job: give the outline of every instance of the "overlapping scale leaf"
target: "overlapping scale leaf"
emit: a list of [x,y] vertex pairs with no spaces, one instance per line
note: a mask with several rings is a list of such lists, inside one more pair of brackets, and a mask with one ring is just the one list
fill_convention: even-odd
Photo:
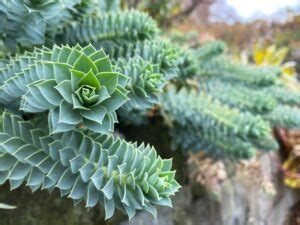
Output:
[[[244,85],[235,85],[233,89],[231,84],[227,82],[223,82],[214,80],[207,83],[207,87],[206,91],[212,96],[218,99],[224,103],[229,105],[232,107],[236,107],[244,111],[248,111],[254,114],[261,115],[265,120],[270,122],[273,127],[299,128],[300,126],[299,110],[297,107],[299,99],[299,92],[291,91],[283,87],[277,86],[276,85],[255,90],[252,86],[248,87]],[[287,105],[281,104],[286,103]]]
[[[231,151],[236,153],[231,155],[250,157],[253,147],[256,147],[262,150],[273,150],[278,147],[272,136],[270,125],[259,116],[254,116],[247,112],[243,112],[228,107],[215,100],[210,96],[206,94],[198,94],[192,91],[188,92],[185,88],[177,92],[173,89],[172,89],[163,95],[162,114],[167,116],[166,120],[172,123],[175,127],[179,127],[185,131],[188,130],[192,130],[196,136],[201,137],[206,141],[221,149],[222,144],[218,144],[218,139],[223,143],[225,137],[231,140],[239,139],[244,142],[248,143],[248,146],[254,146],[251,148],[241,148],[241,151],[250,151],[247,153],[238,154],[233,150]],[[224,153],[229,152],[228,147],[224,146]],[[200,137],[198,142],[201,143]]]
[[145,13],[140,12],[133,10],[128,10],[102,14],[98,16],[90,16],[83,19],[69,26],[65,27],[64,32],[61,36],[57,37],[59,41],[63,43],[74,44],[80,43],[81,44],[87,44],[91,43],[97,46],[101,44],[101,42],[109,40],[118,42],[123,41],[134,41],[148,39],[153,38],[158,35],[158,30],[156,22],[150,17]]
[[158,67],[166,80],[169,80],[179,75],[179,70],[180,72],[179,66],[183,64],[185,57],[179,48],[166,41],[159,38],[151,40],[138,41],[134,43],[113,44],[105,45],[101,45],[98,47],[103,47],[106,53],[116,60],[123,58],[127,60],[134,57],[140,57],[145,60],[150,62]]
[[270,93],[266,93],[260,90],[250,88],[245,85],[235,85],[233,89],[231,82],[223,82],[219,80],[214,80],[207,81],[204,92],[206,91],[213,97],[218,99],[222,102],[231,106],[232,107],[236,107],[243,111],[247,111],[251,112],[255,114],[260,114],[267,113],[273,110],[277,106],[277,102],[275,98]]
[[199,71],[197,60],[197,59],[194,54],[194,51],[189,49],[178,48],[178,53],[179,57],[178,64],[179,73],[178,71],[178,77],[180,81],[186,81],[186,79],[194,77],[197,75],[198,75]]
[[[228,133],[239,134],[242,136],[254,137],[252,138],[268,135],[270,128],[268,123],[263,122],[262,118],[258,116],[252,116],[248,113],[242,113],[237,110],[231,109],[222,104],[218,101],[213,99],[211,96],[203,94],[198,94],[192,91],[190,92],[185,89],[183,89],[176,94],[176,92],[170,91],[164,95],[164,100],[166,100],[166,104],[164,104],[165,109],[170,112],[171,117],[175,119],[181,115],[187,114],[199,113],[199,118],[186,117],[182,116],[182,120],[177,121],[181,124],[183,124],[189,120],[197,122],[203,123],[207,122],[208,129],[210,125],[208,121],[204,120],[204,118],[214,121],[215,126],[219,125],[224,127],[223,131],[225,135]],[[182,107],[183,104],[189,107]],[[203,105],[207,106],[205,108],[201,107]],[[213,103],[210,106],[209,102]],[[204,123],[203,126],[207,126]]]
[[128,91],[124,88],[127,81],[127,77],[119,73],[112,70],[112,66],[108,57],[103,50],[96,50],[93,46],[89,45],[83,48],[78,45],[72,48],[67,46],[38,49],[31,53],[27,53],[14,59],[3,69],[0,72],[4,79],[0,88],[0,102],[3,104],[9,104],[22,98],[21,104],[21,108],[24,112],[37,113],[49,111],[49,128],[52,133],[62,132],[71,130],[80,124],[84,124],[88,128],[96,132],[103,133],[107,133],[113,130],[113,125],[117,120],[115,111],[127,101],[127,96]]
[[203,133],[199,130],[191,129],[191,127],[185,126],[176,126],[171,128],[170,132],[171,142],[171,148],[174,150],[181,150],[185,155],[188,151],[195,152],[202,151],[216,158],[227,158],[229,157],[235,159],[247,159],[252,158],[255,154],[255,149],[251,143],[245,141],[238,137],[234,136],[229,137],[227,136],[221,136],[217,135],[213,132],[207,133]]
[[5,45],[13,51],[17,50],[18,45],[29,48],[36,45],[41,45],[45,43],[46,35],[49,37],[53,36],[63,27],[64,23],[71,20],[72,18],[71,12],[75,10],[74,8],[76,4],[80,3],[80,0],[61,0],[49,1],[51,0],[43,1],[27,1],[13,0],[11,1],[5,0],[0,2],[0,11],[2,23],[2,34]]
[[300,92],[298,91],[291,90],[283,86],[274,85],[272,86],[266,87],[262,89],[261,89],[265,95],[271,95],[280,103],[289,105],[294,106],[299,106],[300,104]]
[[300,127],[300,110],[299,108],[295,106],[283,105],[278,105],[274,110],[264,116],[265,119],[269,121],[273,125],[271,126],[278,127],[291,128],[291,129]]
[[116,11],[120,10],[120,0],[81,0],[79,4],[77,4],[71,12],[76,21],[83,18],[93,16],[100,15],[109,11]]
[[202,76],[214,77],[232,82],[240,82],[249,85],[256,85],[262,87],[275,84],[279,81],[279,77],[281,73],[280,68],[265,66],[267,67],[259,67],[251,65],[244,65],[239,63],[235,63],[231,61],[228,57],[221,55],[208,60],[200,60],[198,65],[200,69],[199,74],[200,78]]
[[226,52],[227,48],[226,44],[222,41],[218,40],[216,41],[214,41],[208,42],[203,45],[195,50],[194,53],[195,57],[196,57],[200,60],[206,61],[204,60],[209,60],[220,55],[221,55]]
[[161,159],[152,147],[143,145],[138,146],[108,135],[101,135],[96,133],[76,129],[62,134],[48,135],[46,130],[41,128],[33,121],[24,121],[19,117],[5,113],[4,118],[4,132],[0,134],[0,184],[9,180],[12,190],[25,183],[34,191],[41,188],[52,191],[55,187],[60,189],[62,196],[67,196],[73,200],[76,205],[83,200],[88,208],[93,207],[99,203],[104,207],[107,219],[113,216],[116,208],[123,210],[131,219],[138,210],[145,210],[156,216],[156,210],[154,205],[160,205],[171,206],[170,196],[174,194],[181,186],[174,180],[175,171],[171,171],[172,161]]
[[132,58],[127,60],[122,58],[113,63],[116,71],[125,75],[129,77],[129,80],[127,84],[126,89],[130,91],[128,95],[130,101],[126,102],[122,108],[130,111],[136,109],[149,109],[155,104],[159,103],[159,96],[162,92],[163,87],[165,84],[165,80],[159,70],[158,66],[154,65],[138,56]]

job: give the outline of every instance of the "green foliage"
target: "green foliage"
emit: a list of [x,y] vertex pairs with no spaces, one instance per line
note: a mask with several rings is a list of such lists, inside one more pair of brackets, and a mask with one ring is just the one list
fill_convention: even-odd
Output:
[[[187,140],[186,142],[194,143],[196,138],[201,138],[206,142],[218,148],[222,148],[228,155],[232,155],[236,157],[249,157],[253,155],[253,148],[256,147],[262,150],[274,150],[277,146],[271,135],[271,128],[268,122],[264,121],[260,116],[255,116],[247,112],[242,112],[238,110],[222,104],[217,100],[214,99],[209,95],[203,93],[199,94],[195,92],[189,92],[185,89],[182,89],[178,92],[172,89],[162,96],[164,104],[162,106],[163,114],[167,116],[176,126],[185,131],[194,131],[189,136],[192,140]],[[187,139],[181,132],[178,136],[178,139],[174,137],[175,145],[185,145],[185,142],[180,142],[184,136]],[[191,147],[191,149],[201,150],[196,144],[196,147]],[[263,142],[260,140],[270,140],[267,142]]]
[[199,48],[194,51],[194,55],[198,60],[198,65],[200,69],[198,76],[211,77],[227,80],[230,82],[238,82],[245,83],[249,85],[253,85],[264,86],[272,85],[276,83],[281,73],[280,69],[275,67],[260,67],[249,65],[245,65],[238,63],[232,62],[226,54],[226,47],[224,43],[219,41],[214,42],[210,42]]
[[[123,107],[118,110],[121,120],[127,123],[132,123],[137,125],[146,124],[147,122],[147,110],[151,108],[156,104],[160,104],[159,96],[163,90],[164,85],[171,80],[183,82],[187,78],[196,74],[197,68],[191,51],[185,51],[177,46],[172,45],[167,41],[157,38],[154,39],[135,42],[119,46],[117,45],[112,45],[103,48],[113,59],[114,57],[113,63],[118,71],[118,65],[122,65],[122,69],[120,71],[131,78],[130,80],[135,82],[129,82],[133,88],[129,94],[130,101],[127,102]],[[151,86],[146,86],[141,89],[141,83],[144,87],[144,72],[151,74]],[[140,65],[139,66],[134,61],[138,61]],[[139,82],[137,82],[137,77],[139,77]],[[141,70],[141,68],[145,67],[146,69]],[[143,63],[144,67],[140,64]]]
[[159,38],[155,38],[152,40],[148,40],[133,42],[126,43],[122,45],[109,45],[103,47],[105,51],[111,57],[116,60],[123,58],[126,60],[138,56],[149,62],[159,67],[159,72],[163,74],[164,78],[168,80],[177,76],[179,72],[179,66],[183,59],[178,48],[177,48],[170,43]]
[[[119,1],[78,0],[74,1],[65,0],[47,1],[33,0],[21,1],[17,0],[0,2],[0,23],[2,42],[13,52],[26,49],[30,51],[0,61],[0,102],[3,107],[12,111],[17,115],[4,113],[3,130],[0,134],[0,184],[9,180],[12,190],[24,183],[34,191],[40,189],[52,190],[56,187],[60,189],[62,196],[68,196],[77,204],[83,200],[89,209],[99,203],[104,207],[107,219],[114,215],[115,208],[119,208],[132,218],[137,210],[145,210],[156,216],[155,204],[171,206],[170,198],[181,186],[174,180],[175,172],[171,170],[171,160],[162,160],[151,146],[129,142],[113,136],[114,124],[118,122],[117,113],[122,123],[146,124],[148,112],[158,111],[168,125],[173,149],[204,151],[217,157],[239,159],[251,158],[257,150],[268,151],[277,149],[278,145],[272,135],[272,127],[281,126],[291,128],[299,127],[299,93],[290,91],[279,85],[280,70],[274,67],[259,67],[232,62],[226,54],[226,46],[222,41],[211,42],[197,49],[185,49],[159,37],[160,32],[154,20],[144,13],[132,10],[119,11]],[[45,45],[33,49],[36,45]]]
[[177,75],[179,79],[179,81],[186,81],[186,79],[190,78],[198,74],[199,73],[199,69],[197,65],[197,59],[198,58],[194,57],[194,52],[190,50],[186,49],[179,49],[178,52],[179,50],[178,56],[179,54],[178,64],[177,66],[179,71]]
[[24,183],[34,191],[41,188],[51,191],[55,188],[59,188],[62,196],[68,196],[77,204],[84,201],[87,208],[93,207],[99,203],[105,208],[106,219],[112,217],[116,208],[122,209],[131,219],[135,214],[136,210],[145,210],[156,216],[156,210],[152,205],[162,205],[171,206],[170,196],[174,194],[180,186],[174,179],[175,171],[171,171],[172,160],[161,160],[153,147],[142,145],[132,144],[110,135],[103,135],[85,130],[76,129],[62,134],[52,135],[47,134],[47,122],[38,120],[32,121],[24,121],[20,117],[5,113],[3,125],[4,133],[0,134],[1,143],[0,148],[1,155],[0,160],[0,184],[9,179],[12,190]]
[[[100,203],[104,207],[107,219],[114,214],[115,207],[121,209],[131,218],[137,210],[144,210],[156,215],[155,205],[164,205],[171,206],[170,196],[174,194],[180,186],[174,179],[175,172],[171,170],[171,160],[162,160],[151,146],[133,144],[112,136],[113,126],[117,121],[116,110],[129,114],[136,111],[140,114],[159,102],[159,96],[166,81],[164,68],[177,70],[175,50],[165,43],[155,46],[155,59],[159,63],[154,63],[152,56],[147,54],[147,46],[142,54],[137,52],[129,57],[113,57],[112,63],[101,47],[97,51],[92,45],[68,47],[68,45],[38,48],[33,51],[12,58],[1,70],[0,102],[7,107],[35,114],[48,113],[48,120],[40,122],[38,120],[24,121],[19,117],[5,114],[3,132],[0,136],[1,142],[1,162],[9,161],[1,167],[1,183],[9,180],[12,190],[25,183],[34,191],[41,188],[51,190],[57,187],[61,190],[61,195],[71,197],[76,204],[83,200],[88,208]],[[99,16],[90,9],[88,3],[76,5],[76,11],[71,16],[84,18],[62,29],[66,32],[79,40],[65,40],[67,44],[85,43],[94,42],[97,47],[102,46],[106,49],[114,51],[121,42],[119,49],[131,45],[138,46],[141,41],[157,35],[158,30],[155,24],[147,15],[132,11],[112,13]],[[129,98],[131,99],[123,107],[119,109]],[[152,47],[153,41],[149,41],[148,46]],[[89,15],[78,15],[78,11]],[[92,22],[94,26],[88,26],[88,21]],[[62,37],[54,34],[56,40]],[[77,129],[82,126],[86,130]],[[89,33],[85,36],[86,28]],[[163,45],[165,49],[158,49]],[[172,60],[172,65],[167,63]]]
[[300,105],[300,92],[290,90],[282,86],[277,86],[273,85],[275,86],[271,86],[263,88],[262,90],[265,95],[272,95],[272,97],[276,99],[279,102],[283,104],[292,105]]
[[159,67],[150,63],[139,56],[137,56],[127,60],[122,58],[115,62],[115,68],[116,71],[130,77],[126,88],[130,91],[128,97],[131,101],[126,102],[123,108],[125,108],[129,111],[136,109],[146,109],[150,108],[155,104],[159,103],[159,94],[163,91],[163,87],[165,83],[163,76],[159,71]]
[[270,67],[259,67],[248,65],[244,65],[231,62],[230,60],[223,56],[219,56],[208,61],[203,61],[199,65],[201,69],[200,74],[202,76],[216,77],[220,76],[220,79],[228,80],[231,82],[241,82],[261,86],[266,86],[275,84],[278,79],[280,75],[280,70],[276,68]]
[[226,52],[227,48],[226,44],[222,41],[210,41],[212,42],[208,42],[204,45],[200,47],[194,51],[195,57],[202,60],[209,60],[217,56],[221,55]]
[[86,17],[95,16],[102,14],[107,11],[113,11],[119,9],[120,2],[116,0],[48,0],[43,1],[39,0],[5,0],[0,2],[0,29],[4,43],[11,51],[16,52],[19,48],[24,49],[32,49],[35,45],[53,44],[53,38],[62,32],[64,27],[68,24]]
[[91,45],[82,48],[78,45],[72,48],[65,46],[60,47],[56,46],[52,49],[37,49],[32,53],[28,53],[11,61],[9,65],[1,71],[1,75],[6,79],[0,89],[0,102],[3,104],[8,104],[21,98],[20,109],[25,112],[32,113],[37,113],[50,111],[48,118],[50,133],[64,132],[74,129],[77,125],[82,123],[88,128],[96,132],[103,133],[107,133],[113,130],[113,125],[117,120],[115,111],[127,101],[127,91],[125,88],[127,77],[119,73],[112,71],[112,66],[108,57],[103,50],[97,50]]
[[160,95],[163,91],[163,88],[167,81],[164,77],[164,74],[162,74],[158,65],[154,64],[150,61],[144,59],[139,56],[135,56],[127,59],[125,58],[120,58],[116,61],[113,62],[115,66],[115,70],[129,77],[129,80],[126,87],[129,91],[128,97],[131,101],[127,101],[118,111],[118,114],[122,122],[129,124],[134,124],[139,125],[147,123],[147,110],[149,110],[155,105],[160,104]]
[[71,11],[80,0],[73,0],[37,1],[32,0],[28,1],[13,0],[11,1],[5,0],[0,2],[1,24],[1,31],[5,45],[15,52],[19,44],[22,47],[30,47],[36,45],[41,45],[45,43],[45,36],[46,32],[53,35],[61,29],[66,22],[72,18]]
[[261,115],[264,119],[269,121],[273,127],[277,127],[296,128],[300,126],[300,112],[298,108],[282,104],[299,105],[299,93],[287,90],[283,87],[277,86],[272,86],[260,89],[253,90],[253,87],[248,87],[244,85],[235,85],[233,88],[231,83],[219,81],[208,81],[207,84],[207,92],[214,97],[218,99],[229,106],[238,108],[243,111],[248,111],[254,114]]
[[223,82],[219,80],[215,80],[211,81],[208,81],[205,91],[206,91],[212,96],[218,99],[224,103],[229,105],[232,107],[236,107],[243,111],[249,111],[255,114],[261,114],[269,112],[273,110],[277,105],[277,101],[270,94],[260,90],[255,90],[245,85],[236,85],[233,89],[232,83],[228,82]]
[[264,116],[265,119],[269,121],[272,125],[272,126],[276,127],[295,128],[299,128],[300,126],[300,110],[298,107],[294,107],[286,105],[278,105],[273,111],[265,115]]
[[122,11],[103,14],[103,16],[87,17],[69,26],[65,27],[64,31],[61,36],[57,38],[64,43],[73,44],[87,44],[91,43],[98,47],[102,42],[109,40],[117,42],[128,41],[144,40],[157,35],[158,31],[157,25],[154,20],[150,18],[147,14],[138,12],[138,11],[131,10],[129,11]]
[[145,60],[157,65],[160,69],[161,73],[165,74],[166,80],[180,75],[185,76],[185,74],[195,73],[195,64],[190,53],[181,49],[160,38],[158,38],[159,30],[154,20],[147,15],[147,14],[132,10],[105,14],[101,16],[88,17],[66,27],[63,33],[57,37],[58,42],[73,44],[79,43],[83,45],[91,43],[97,48],[102,48],[113,58],[117,60],[121,58],[129,59],[136,56],[142,57]]
[[190,77],[195,80],[191,83],[186,83],[185,85],[193,84],[193,88],[197,90],[193,92],[187,91],[185,87],[178,92],[173,90],[169,91],[163,95],[161,110],[166,121],[171,127],[170,133],[173,142],[172,145],[173,149],[181,149],[185,152],[189,150],[196,151],[205,151],[216,156],[231,156],[235,158],[250,158],[254,153],[254,149],[263,150],[274,150],[278,148],[278,144],[273,137],[271,128],[276,127],[296,128],[300,125],[298,104],[299,106],[299,93],[291,91],[280,85],[280,74],[278,68],[274,67],[258,67],[240,64],[231,62],[225,54],[225,47],[223,42],[215,41],[217,42],[211,42],[195,50],[192,55],[198,59],[197,63],[199,67],[198,73]]
[[184,154],[188,150],[195,152],[202,151],[214,157],[222,159],[229,157],[233,159],[249,159],[255,155],[255,149],[249,142],[245,141],[240,138],[236,137],[231,137],[215,135],[215,132],[207,133],[208,134],[203,133],[198,129],[194,129],[188,126],[181,127],[181,126],[173,127],[170,133],[171,139],[172,137],[171,147],[173,150],[182,149]]

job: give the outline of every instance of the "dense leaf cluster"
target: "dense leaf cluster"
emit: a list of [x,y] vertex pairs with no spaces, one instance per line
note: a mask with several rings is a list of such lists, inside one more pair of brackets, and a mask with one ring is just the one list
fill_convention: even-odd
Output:
[[99,203],[105,208],[106,218],[112,217],[116,208],[123,210],[131,219],[135,214],[136,210],[145,210],[156,216],[156,210],[152,204],[171,206],[170,195],[174,194],[180,186],[174,179],[175,171],[171,171],[172,160],[163,160],[158,156],[154,148],[149,146],[133,144],[117,138],[84,130],[77,129],[55,135],[49,135],[44,121],[37,120],[33,121],[24,121],[20,117],[5,113],[3,117],[3,131],[0,135],[1,144],[0,149],[0,183],[2,184],[8,179],[12,189],[18,188],[23,182],[34,191],[41,188],[51,191],[55,188],[59,188],[62,196],[68,196],[77,204],[84,201],[87,208],[93,207]]
[[108,57],[103,50],[97,50],[90,45],[82,48],[78,45],[72,48],[65,46],[60,47],[56,46],[52,49],[35,49],[35,51],[18,57],[14,59],[4,68],[0,72],[4,80],[0,89],[0,102],[3,104],[8,104],[13,101],[20,101],[20,110],[29,113],[37,113],[49,111],[48,119],[50,132],[54,133],[68,131],[74,129],[77,125],[81,123],[89,129],[99,133],[107,133],[113,130],[113,124],[117,121],[116,110],[127,101],[127,91],[125,87],[127,80],[127,76],[112,71],[112,66]]
[[3,130],[0,134],[0,184],[9,181],[13,190],[25,182],[32,190],[60,188],[61,195],[71,197],[76,204],[83,201],[87,207],[92,207],[99,203],[104,207],[107,219],[114,215],[115,208],[119,208],[132,218],[137,210],[145,210],[156,216],[155,205],[171,206],[170,197],[181,187],[174,179],[175,173],[171,168],[171,160],[162,160],[152,146],[135,144],[114,136],[114,126],[119,120],[123,123],[146,124],[149,111],[161,115],[169,129],[173,149],[180,149],[184,152],[193,151],[205,151],[215,156],[240,159],[252,157],[257,150],[268,151],[277,149],[278,145],[272,134],[272,128],[277,126],[294,128],[300,126],[299,108],[300,94],[288,90],[280,84],[280,71],[273,67],[259,67],[232,62],[226,54],[226,45],[219,41],[209,43],[197,49],[186,49],[170,42],[159,36],[160,31],[154,20],[144,13],[132,10],[119,11],[118,1],[78,0],[74,1],[64,0],[50,1],[28,0],[24,1],[15,0],[0,2],[0,23],[2,42],[13,52],[19,50],[19,54],[0,61],[0,103],[6,110],[3,116]]
[[[162,105],[163,114],[167,117],[166,119],[173,123],[176,131],[171,131],[171,134],[174,147],[177,145],[182,146],[186,145],[193,151],[205,150],[210,152],[214,155],[227,155],[236,158],[248,158],[252,157],[256,146],[262,150],[269,151],[277,148],[277,144],[271,134],[271,128],[268,122],[264,121],[260,116],[255,116],[248,112],[242,112],[234,108],[232,108],[222,103],[208,94],[204,93],[199,94],[194,91],[189,91],[182,89],[176,93],[174,89],[163,95],[163,102],[166,103]],[[188,137],[181,133],[189,132]],[[180,132],[177,130],[183,130]]]
[[[24,183],[34,191],[41,189],[52,190],[57,187],[63,196],[68,196],[77,204],[83,201],[88,208],[93,207],[99,203],[105,209],[106,219],[113,216],[116,208],[124,211],[131,219],[138,210],[144,210],[156,216],[155,205],[171,206],[170,198],[181,186],[174,180],[175,172],[171,169],[172,159],[163,160],[157,154],[154,148],[144,144],[138,145],[113,136],[114,124],[118,122],[116,110],[128,114],[136,109],[140,116],[140,110],[146,110],[159,103],[159,95],[168,78],[161,71],[165,68],[171,70],[177,66],[178,56],[173,48],[158,49],[166,43],[154,40],[159,31],[154,21],[146,14],[135,11],[122,11],[114,10],[114,1],[27,1],[3,1],[1,7],[1,22],[3,30],[3,43],[13,51],[18,50],[22,53],[1,62],[0,95],[0,104],[20,116],[15,115],[6,111],[3,116],[3,131],[0,135],[0,184],[9,181],[12,190]],[[135,50],[135,54],[117,58],[111,53],[128,47]],[[148,49],[153,43],[161,43],[153,51]],[[142,55],[137,49],[147,42]],[[33,46],[46,44],[34,49]]]
[[[194,75],[193,88],[197,89],[191,92],[182,87],[180,91],[169,90],[163,97],[162,111],[164,116],[169,119],[174,129],[170,131],[173,143],[173,148],[180,148],[185,151],[188,150],[197,151],[201,150],[206,151],[214,155],[222,156],[227,155],[236,158],[246,158],[251,157],[254,153],[254,149],[261,150],[276,150],[278,145],[272,135],[272,128],[276,127],[295,128],[299,127],[300,123],[298,106],[299,104],[299,92],[289,90],[282,85],[280,81],[280,72],[278,68],[274,67],[257,67],[250,65],[245,65],[231,62],[226,53],[226,48],[223,42],[217,41],[205,44],[193,52],[199,67],[198,73]],[[255,132],[256,136],[252,136]]]
[[61,33],[63,28],[70,22],[80,20],[84,17],[90,15],[97,15],[100,11],[103,12],[108,6],[109,1],[79,0],[11,0],[4,0],[0,2],[0,18],[1,24],[0,29],[3,42],[10,51],[16,51],[20,48],[31,48],[37,45],[42,45],[48,42],[53,43],[53,39],[57,34]]

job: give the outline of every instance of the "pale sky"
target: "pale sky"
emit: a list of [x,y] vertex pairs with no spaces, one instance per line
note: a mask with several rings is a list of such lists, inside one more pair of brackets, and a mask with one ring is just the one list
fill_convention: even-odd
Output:
[[300,6],[300,0],[227,0],[228,3],[235,8],[242,17],[247,18],[251,17],[253,14],[257,12],[262,13],[266,15],[270,15],[278,10],[282,8],[285,8],[291,6],[291,7]]

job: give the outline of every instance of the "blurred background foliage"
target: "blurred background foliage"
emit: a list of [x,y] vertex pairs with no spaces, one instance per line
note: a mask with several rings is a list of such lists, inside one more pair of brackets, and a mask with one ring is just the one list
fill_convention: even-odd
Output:
[[[140,1],[133,0],[122,2],[122,7],[127,8],[133,7],[146,11],[157,20],[159,24],[163,29],[164,34],[174,42],[191,47],[197,47],[208,41],[217,40],[223,40],[228,46],[229,53],[232,59],[243,64],[253,63],[259,66],[266,66],[270,65],[280,67],[282,74],[280,78],[285,86],[294,91],[299,91],[298,75],[300,71],[300,6],[298,5],[294,8],[283,8],[268,16],[255,16],[247,21],[243,20],[236,10],[225,0],[187,0],[183,1],[175,0],[144,0]],[[293,189],[300,188],[300,131],[296,129],[277,129],[274,131],[281,144],[281,150],[279,153],[278,171],[282,172],[284,184]],[[189,174],[190,178],[212,193],[217,196],[220,191],[220,183],[229,178],[227,165],[223,162],[215,161],[206,156],[202,153],[192,154],[189,155],[188,165],[191,170]],[[258,157],[248,162],[243,162],[237,165],[239,168],[238,172],[258,181],[259,186],[269,194],[274,195],[276,192],[273,181],[265,176],[266,171],[263,170]],[[300,224],[299,221],[294,224]],[[296,211],[300,209],[296,207]]]

